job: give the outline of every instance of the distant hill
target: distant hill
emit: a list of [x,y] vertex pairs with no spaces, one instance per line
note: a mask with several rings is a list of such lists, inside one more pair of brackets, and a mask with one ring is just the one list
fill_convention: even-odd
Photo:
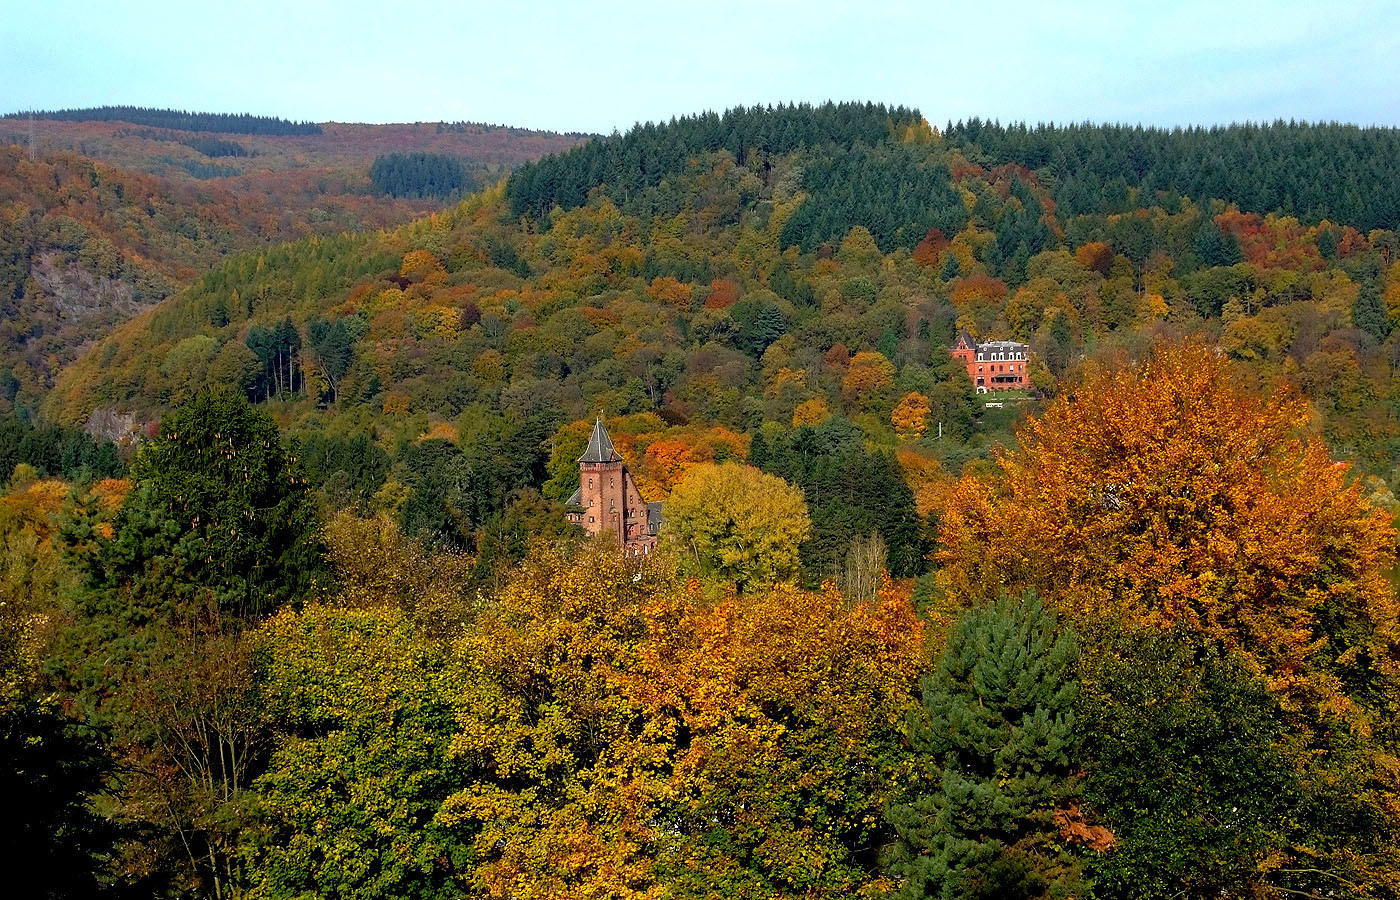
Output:
[[[311,125],[263,117],[115,107],[13,115],[0,119],[0,203],[7,215],[0,242],[0,409],[33,409],[58,372],[86,344],[137,312],[162,300],[232,254],[304,237],[377,229],[402,223],[500,178],[521,161],[575,144],[581,137],[462,123],[385,126]],[[384,186],[370,177],[376,161],[419,161],[419,166],[382,166],[392,177]],[[456,175],[456,182],[417,176],[443,171]]]
[[4,119],[38,119],[77,122],[107,122],[116,121],[162,128],[189,131],[276,135],[300,134],[304,135],[321,133],[320,126],[310,122],[294,122],[274,117],[239,114],[206,113],[124,106],[111,106],[94,108],[19,112],[7,114]]
[[[100,109],[101,118],[77,119],[84,111],[64,111],[58,119],[14,113],[0,119],[0,142],[28,146],[32,135],[36,153],[65,150],[128,169],[164,177],[203,180],[251,177],[253,190],[266,186],[266,175],[295,175],[300,183],[327,191],[344,187],[337,182],[353,175],[352,187],[366,187],[370,164],[381,154],[422,152],[455,156],[480,175],[481,183],[488,183],[523,162],[572,147],[589,136],[536,131],[477,123],[424,123],[377,125],[342,123],[306,124],[251,117],[147,111],[155,115],[123,119],[119,113],[129,108]],[[185,128],[188,121],[210,126],[227,123],[227,130]],[[260,131],[257,123],[270,123]]]

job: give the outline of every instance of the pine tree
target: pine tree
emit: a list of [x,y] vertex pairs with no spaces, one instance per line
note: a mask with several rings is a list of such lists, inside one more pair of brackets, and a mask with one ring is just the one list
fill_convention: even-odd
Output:
[[992,605],[967,612],[955,628],[934,672],[922,680],[923,715],[910,720],[909,737],[923,764],[921,794],[892,808],[888,816],[899,837],[888,854],[889,871],[902,880],[898,898],[956,900],[1064,896],[1078,883],[1078,869],[1048,842],[1055,833],[1053,811],[1071,793],[1071,752],[1075,738],[1073,707],[1079,686],[1072,676],[1078,653],[1073,632],[1056,633],[1056,619],[1034,595],[1019,598],[1003,597]]
[[1362,284],[1353,308],[1353,321],[1356,327],[1372,335],[1378,341],[1384,341],[1390,331],[1390,324],[1388,314],[1377,284],[1373,280]]

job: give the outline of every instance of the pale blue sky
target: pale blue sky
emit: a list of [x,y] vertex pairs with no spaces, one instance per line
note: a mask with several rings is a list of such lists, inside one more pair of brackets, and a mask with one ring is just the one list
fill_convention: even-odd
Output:
[[742,104],[855,99],[917,106],[934,125],[974,115],[1006,121],[1114,121],[1166,125],[1291,118],[1400,126],[1400,0],[1272,2],[1218,0],[1038,2],[816,2],[703,0],[697,3],[609,2],[436,3],[423,0],[247,0],[235,4],[157,0],[0,0],[0,111],[122,104],[275,115],[298,120],[378,122],[473,120],[563,131],[623,131],[634,122]]

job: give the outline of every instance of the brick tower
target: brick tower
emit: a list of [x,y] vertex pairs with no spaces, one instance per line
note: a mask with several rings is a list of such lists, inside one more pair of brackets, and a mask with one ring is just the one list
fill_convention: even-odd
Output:
[[580,474],[579,487],[568,500],[569,506],[578,510],[568,513],[569,520],[592,535],[610,534],[628,554],[646,554],[655,548],[660,522],[660,503],[645,503],[622,457],[617,452],[599,416],[584,453],[579,459]]

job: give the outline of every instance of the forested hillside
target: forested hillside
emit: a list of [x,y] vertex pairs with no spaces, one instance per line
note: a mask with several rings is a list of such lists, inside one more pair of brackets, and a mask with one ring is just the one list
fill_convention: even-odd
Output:
[[[986,452],[985,433],[1004,426],[972,403],[944,351],[959,326],[981,337],[1029,340],[1036,354],[1034,379],[1046,396],[1086,353],[1136,344],[1162,329],[1205,334],[1262,381],[1294,383],[1313,401],[1333,451],[1366,473],[1392,480],[1397,447],[1393,330],[1400,307],[1395,232],[1331,220],[1304,220],[1244,204],[1246,197],[1187,196],[1135,182],[1129,206],[1065,212],[1062,175],[974,155],[965,134],[1004,131],[966,126],[942,137],[907,110],[850,106],[737,111],[647,126],[520,168],[501,194],[491,192],[392,234],[305,242],[238,259],[200,278],[184,295],[108,341],[66,379],[48,408],[66,421],[82,421],[99,408],[155,415],[198,388],[215,357],[236,368],[238,385],[254,398],[282,397],[287,418],[326,428],[343,419],[401,422],[409,432],[486,414],[540,419],[548,431],[602,409],[610,416],[660,416],[637,435],[636,463],[668,429],[718,426],[767,441],[828,418],[856,423],[866,443],[921,452],[954,464]],[[1388,165],[1390,133],[1376,133],[1299,188],[1333,192]],[[1336,128],[1266,127],[1269,145],[1304,156]],[[1210,139],[1221,153],[1260,128],[1179,134],[1182,166]],[[1104,129],[1096,134],[1105,155],[1146,139],[1171,147],[1171,133]],[[263,330],[282,328],[286,365],[273,363]],[[905,399],[904,410],[930,408],[899,435],[891,416]],[[1072,128],[1063,142],[1069,154],[1082,142]]]
[[[34,410],[58,372],[92,339],[186,286],[194,276],[218,266],[229,255],[313,235],[336,235],[400,224],[502,177],[514,163],[571,144],[575,138],[480,126],[336,126],[322,127],[262,117],[219,115],[118,107],[36,114],[38,121],[16,115],[0,121],[0,207],[4,212],[0,256],[0,409]],[[444,150],[430,155],[421,149],[430,145]]]
[[[62,373],[40,410],[55,426],[0,422],[22,447],[0,506],[1,755],[28,763],[36,746],[55,761],[38,843],[30,863],[77,892],[226,897],[551,897],[1392,898],[1399,883],[1400,618],[1394,582],[1400,466],[1400,240],[1383,197],[1396,197],[1394,131],[1283,124],[1169,132],[1124,128],[929,127],[917,111],[865,103],[732,110],[646,125],[523,165],[502,183],[395,230],[309,237],[232,256],[102,339]],[[641,560],[566,523],[584,449],[600,415],[647,501],[665,501],[659,551]],[[978,395],[947,349],[959,331],[1031,343],[1033,394]],[[127,437],[121,450],[79,434]]]

